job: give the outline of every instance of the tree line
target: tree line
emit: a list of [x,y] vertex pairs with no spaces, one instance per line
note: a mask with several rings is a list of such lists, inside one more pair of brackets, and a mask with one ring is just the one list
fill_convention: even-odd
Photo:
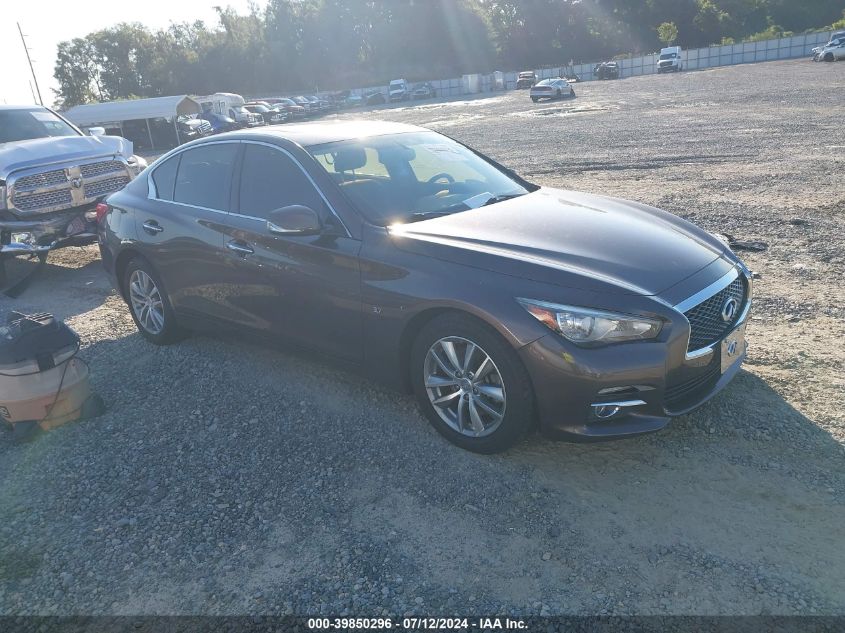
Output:
[[57,104],[65,107],[88,102],[179,94],[207,94],[219,91],[267,95],[297,91],[315,91],[384,83],[395,76],[412,80],[451,77],[470,72],[488,72],[495,69],[510,70],[610,58],[619,54],[651,52],[668,42],[690,47],[770,37],[845,23],[842,0],[526,0],[270,0],[262,9],[254,4],[248,14],[239,14],[231,8],[216,7],[218,24],[184,23],[153,31],[139,23],[123,23],[59,44],[55,71]]

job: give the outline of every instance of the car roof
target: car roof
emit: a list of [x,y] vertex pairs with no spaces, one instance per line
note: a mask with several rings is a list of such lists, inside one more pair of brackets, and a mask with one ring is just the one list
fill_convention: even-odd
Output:
[[36,104],[26,104],[10,105],[0,104],[0,110],[18,110],[29,109],[27,110],[36,109],[40,109],[47,110],[47,107]]
[[344,120],[340,121],[311,122],[288,124],[282,127],[238,131],[236,135],[243,138],[271,137],[279,139],[285,139],[305,147],[353,139],[363,137],[412,132],[428,132],[428,129],[412,125],[383,121]]

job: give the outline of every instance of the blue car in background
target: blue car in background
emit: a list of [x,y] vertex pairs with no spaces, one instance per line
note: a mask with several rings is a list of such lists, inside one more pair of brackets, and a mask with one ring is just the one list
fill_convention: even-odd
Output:
[[199,118],[208,121],[211,125],[212,130],[211,133],[216,134],[239,129],[242,126],[233,119],[227,116],[220,115],[210,111],[206,111],[196,116]]

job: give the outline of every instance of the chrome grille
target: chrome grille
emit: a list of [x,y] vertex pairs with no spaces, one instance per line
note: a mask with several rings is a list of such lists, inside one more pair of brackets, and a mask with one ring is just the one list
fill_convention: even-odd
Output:
[[16,208],[25,211],[35,210],[47,207],[64,206],[70,206],[72,203],[72,195],[69,189],[58,190],[36,193],[17,192],[14,198],[14,204]]
[[26,176],[19,179],[16,183],[17,188],[24,190],[32,190],[44,187],[59,184],[67,183],[67,177],[64,169],[59,169]]
[[[739,319],[746,302],[747,286],[743,276],[739,276],[726,287],[684,313],[690,323],[691,329],[688,351],[692,351],[707,347],[718,341],[730,331]],[[736,299],[740,307],[729,322],[724,321],[721,314],[722,306],[729,297]]]
[[88,178],[115,172],[125,172],[125,167],[120,161],[104,161],[102,162],[92,163],[80,165],[80,172],[83,177]]
[[85,198],[93,198],[97,197],[120,190],[131,181],[127,175],[122,175],[90,183],[85,184],[84,189]]
[[39,171],[38,167],[22,170],[18,173],[13,173],[6,179],[7,201],[8,208],[24,216],[55,212],[94,203],[100,197],[119,190],[131,181],[133,175],[125,161],[110,157],[106,159],[83,164],[73,163],[63,164],[57,169],[55,163],[46,171]]

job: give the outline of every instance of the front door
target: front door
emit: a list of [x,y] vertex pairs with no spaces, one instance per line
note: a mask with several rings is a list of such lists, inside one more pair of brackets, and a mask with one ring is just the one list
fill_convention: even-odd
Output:
[[[228,218],[229,229],[225,238],[229,268],[237,273],[238,285],[232,289],[227,304],[237,307],[243,324],[268,333],[277,338],[349,360],[360,360],[362,353],[362,313],[359,261],[360,241],[350,238],[314,184],[293,157],[280,148],[262,143],[245,142],[234,207]],[[306,236],[274,234],[268,231],[268,212],[290,205],[305,205],[317,211],[326,227],[325,234]]]

